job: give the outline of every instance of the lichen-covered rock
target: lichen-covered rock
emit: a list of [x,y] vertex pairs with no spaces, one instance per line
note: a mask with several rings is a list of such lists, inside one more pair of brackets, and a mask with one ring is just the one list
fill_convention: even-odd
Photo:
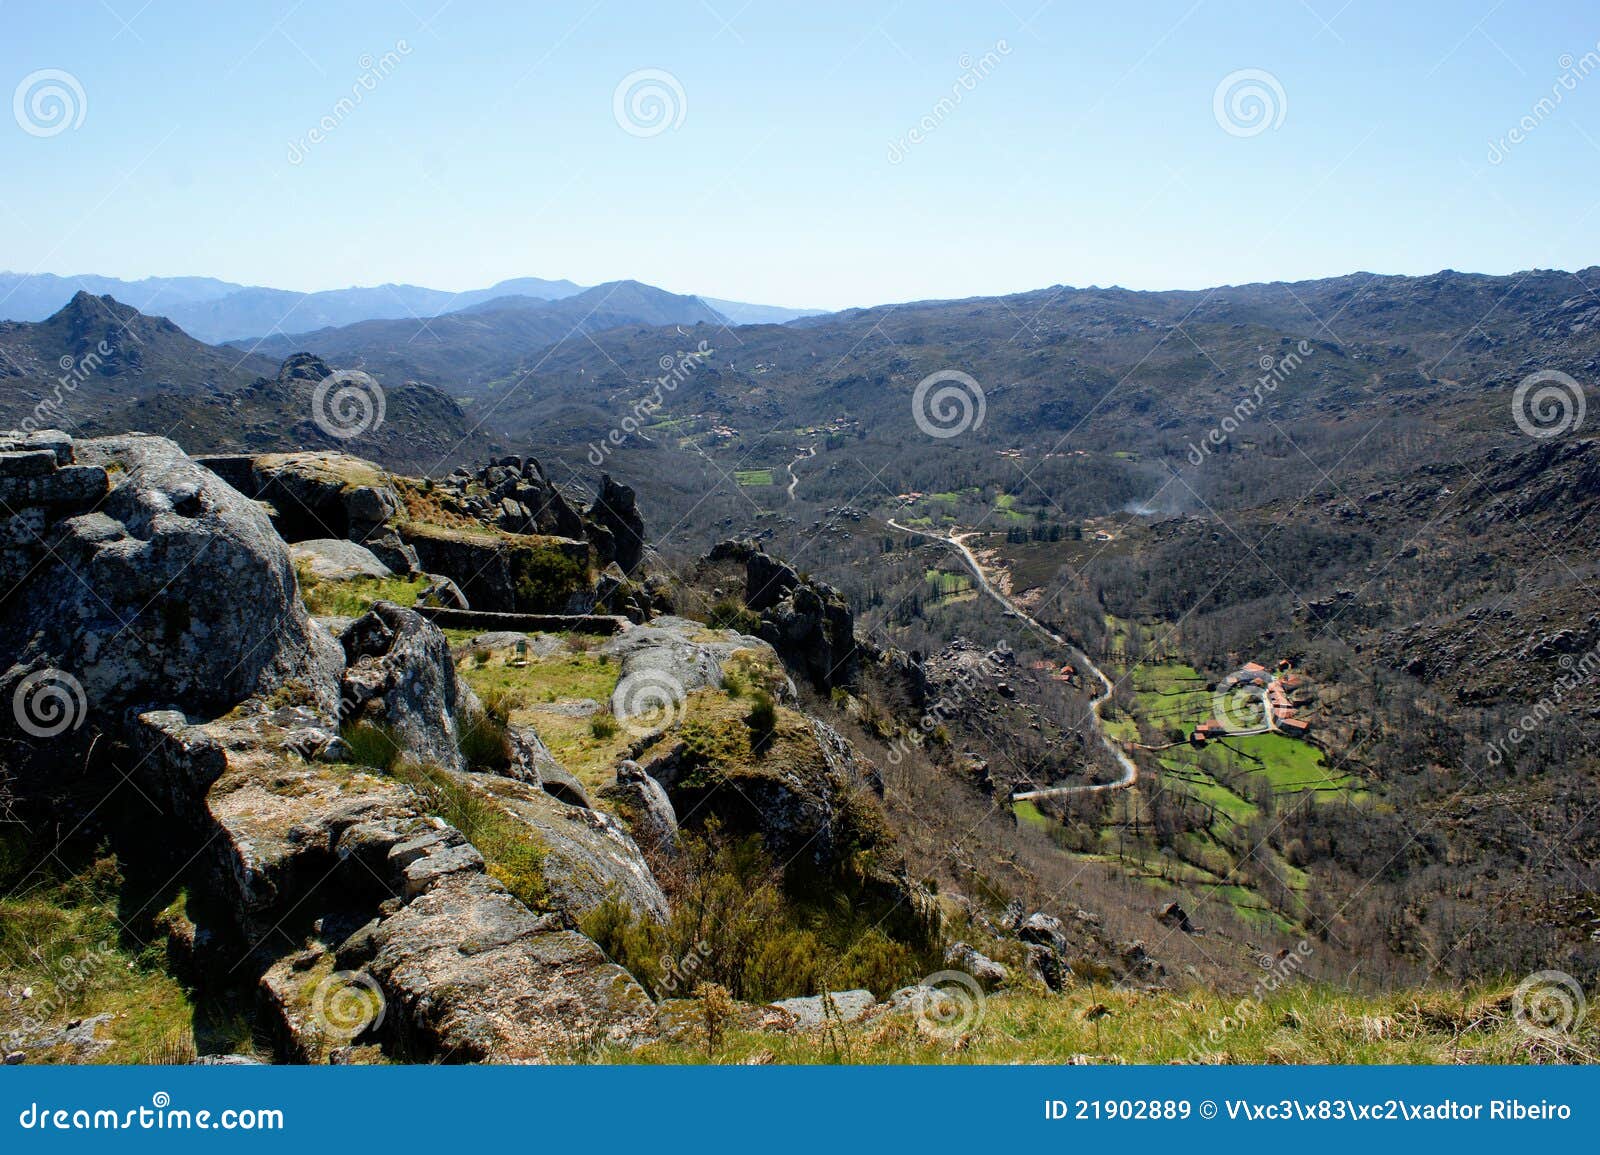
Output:
[[400,498],[379,465],[340,453],[324,451],[251,455],[209,455],[198,460],[246,496],[267,503],[279,532],[289,541],[336,538],[360,542],[383,534],[386,525],[401,509]]
[[551,908],[562,913],[574,925],[610,897],[624,901],[639,917],[664,923],[668,912],[667,899],[633,839],[616,818],[596,810],[568,804],[529,784],[494,775],[464,774],[456,780],[495,805],[526,828],[545,854],[544,875]]
[[341,639],[349,665],[343,678],[341,717],[343,723],[365,722],[384,727],[410,757],[451,770],[466,769],[459,747],[461,718],[480,709],[466,688],[459,685],[448,641],[440,629],[412,610],[381,601],[343,632]]
[[365,577],[382,578],[392,576],[392,571],[369,549],[347,539],[308,539],[289,546],[292,559],[313,578],[322,581],[342,581]]
[[600,790],[601,795],[616,805],[627,819],[635,836],[641,843],[660,850],[672,850],[679,830],[677,816],[666,790],[635,761],[625,759],[617,765],[614,783]]
[[[134,435],[52,444],[57,469],[87,469],[101,481],[93,509],[67,501],[22,509],[0,526],[0,555],[9,574],[13,561],[31,556],[32,562],[0,596],[0,648],[10,667],[0,671],[0,687],[8,701],[24,679],[48,670],[65,674],[81,687],[81,711],[103,728],[121,727],[128,706],[169,706],[205,716],[219,713],[252,695],[268,695],[290,686],[302,699],[330,709],[337,698],[338,656],[326,633],[313,626],[299,597],[289,553],[262,510],[164,438]],[[0,718],[0,728],[20,722],[9,709]]]
[[[380,1042],[391,1057],[420,1061],[552,1061],[571,1058],[597,1040],[621,1042],[648,1030],[655,1006],[635,981],[582,935],[560,929],[562,915],[536,915],[486,873],[484,858],[456,829],[421,810],[421,799],[398,780],[361,769],[302,760],[286,743],[316,717],[304,710],[280,710],[192,726],[174,711],[142,717],[141,779],[165,799],[184,799],[194,828],[213,832],[201,839],[209,896],[232,917],[234,938],[224,962],[232,976],[246,962],[261,976],[261,998],[284,1058],[309,1062],[329,1057],[329,1020],[338,1025],[339,990],[355,989],[378,1001],[352,1043]],[[551,875],[582,859],[596,875],[612,869],[606,832],[596,833],[579,814],[522,783],[473,775],[507,789],[520,800],[507,811],[523,816],[535,838],[555,837],[545,863]],[[551,889],[560,899],[594,884],[577,869],[572,891]]]
[[875,997],[869,990],[855,989],[814,996],[792,998],[779,1001],[769,1005],[793,1016],[795,1029],[805,1030],[820,1027],[831,1020],[846,1023],[854,1022],[866,1016],[879,1005]]
[[620,1043],[649,1030],[655,1007],[648,995],[625,970],[607,961],[597,945],[580,934],[552,928],[483,874],[462,873],[445,881],[380,922],[371,934],[373,957],[366,967],[382,986],[395,1013],[395,1049],[410,1059],[450,1062],[571,1062],[596,1043]]
[[1006,967],[984,955],[965,941],[952,942],[946,949],[945,958],[946,963],[968,973],[988,990],[1008,979],[1008,972]]

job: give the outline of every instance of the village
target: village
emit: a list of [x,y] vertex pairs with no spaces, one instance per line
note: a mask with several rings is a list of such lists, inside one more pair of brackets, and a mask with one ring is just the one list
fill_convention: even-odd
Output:
[[1215,717],[1201,721],[1190,733],[1189,742],[1196,747],[1203,747],[1207,742],[1232,735],[1261,733],[1277,731],[1292,737],[1305,738],[1311,731],[1311,722],[1300,716],[1300,712],[1314,701],[1314,696],[1304,678],[1294,670],[1289,659],[1281,659],[1273,671],[1254,661],[1248,662],[1226,677],[1218,687],[1219,696],[1258,687],[1261,692],[1261,722],[1253,727],[1230,726],[1226,717]]

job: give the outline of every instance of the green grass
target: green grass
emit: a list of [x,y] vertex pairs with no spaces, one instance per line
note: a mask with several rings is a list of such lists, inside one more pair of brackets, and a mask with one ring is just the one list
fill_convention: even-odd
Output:
[[[98,1028],[95,1036],[111,1045],[86,1057],[93,1063],[190,1062],[196,1051],[197,1034],[208,1034],[219,1049],[249,1048],[248,1031],[241,1028],[223,1040],[214,1026],[199,1021],[190,993],[165,970],[165,951],[161,932],[131,909],[121,909],[125,886],[115,858],[103,855],[68,877],[34,874],[29,890],[0,899],[0,989],[32,989],[32,999],[13,1004],[9,997],[0,1004],[0,1038],[17,1029],[26,1043],[75,1021],[106,1014],[113,1017]],[[65,1046],[26,1051],[28,1063],[77,1062],[86,1058]],[[19,840],[8,840],[0,855],[8,860],[27,855]],[[139,935],[123,928],[119,915],[136,925]]]
[[734,472],[734,478],[739,485],[745,487],[761,487],[773,485],[773,469],[739,470]]
[[[1006,992],[986,998],[976,1013],[961,1018],[967,1028],[939,1036],[918,1028],[914,1013],[886,1014],[833,1030],[775,1033],[729,1029],[716,1049],[708,1048],[702,1031],[690,1030],[670,1041],[605,1052],[604,1060],[617,1063],[944,1064],[1066,1064],[1076,1062],[1287,1064],[1413,1064],[1581,1062],[1599,1040],[1592,1024],[1560,1043],[1528,1035],[1512,1018],[1510,984],[1464,992],[1426,991],[1364,996],[1289,978],[1278,991],[1255,998],[1206,993],[1136,992],[1089,984],[1060,995]],[[1092,1007],[1106,1010],[1097,1020],[1086,1016]]]
[[1276,733],[1226,740],[1249,758],[1259,759],[1261,764],[1243,763],[1268,777],[1276,792],[1285,793],[1303,789],[1317,789],[1319,798],[1326,800],[1360,786],[1361,780],[1352,775],[1338,773],[1328,768],[1322,751],[1304,742]]
[[481,698],[487,695],[510,695],[513,711],[540,703],[588,699],[607,702],[619,679],[619,667],[604,656],[586,651],[565,651],[543,658],[529,657],[525,666],[511,665],[515,658],[514,649],[492,651],[488,661],[480,665],[471,652],[457,661],[458,672]]
[[1013,811],[1021,821],[1031,826],[1047,830],[1055,825],[1054,820],[1042,813],[1032,801],[1024,800],[1013,804]]
[[543,870],[547,851],[529,826],[515,818],[486,795],[458,781],[445,771],[404,760],[395,764],[392,774],[416,791],[427,811],[445,819],[482,853],[489,873],[532,910],[542,910],[548,907],[548,888]]
[[359,616],[366,613],[376,601],[390,601],[406,607],[414,606],[429,582],[426,578],[407,579],[399,577],[379,578],[364,577],[343,581],[317,581],[301,570],[299,575],[303,601],[312,614],[322,616]]

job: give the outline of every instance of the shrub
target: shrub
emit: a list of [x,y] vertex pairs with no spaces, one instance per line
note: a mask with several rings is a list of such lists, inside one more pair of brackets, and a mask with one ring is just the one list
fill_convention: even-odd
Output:
[[708,624],[715,628],[724,629],[732,629],[744,634],[755,634],[761,625],[761,618],[742,603],[731,598],[723,598],[714,603],[708,614]]
[[684,833],[677,862],[661,874],[673,911],[666,927],[636,916],[628,905],[610,898],[580,921],[580,929],[658,998],[688,997],[702,983],[720,985],[736,999],[756,1002],[864,985],[883,995],[926,974],[927,959],[918,960],[912,950],[873,927],[878,918],[845,895],[842,902],[805,904],[784,891],[782,875],[757,836],[725,837],[714,820],[703,835]]
[[513,554],[513,580],[518,612],[558,612],[570,594],[588,584],[588,574],[584,566],[558,549],[551,547],[538,547]]
[[593,737],[600,740],[608,740],[616,736],[619,730],[619,725],[613,716],[604,712],[596,712],[590,719],[590,732]]
[[764,691],[759,691],[755,694],[752,707],[745,720],[750,732],[750,743],[752,752],[758,755],[765,753],[773,739],[777,722],[776,706],[771,696]]

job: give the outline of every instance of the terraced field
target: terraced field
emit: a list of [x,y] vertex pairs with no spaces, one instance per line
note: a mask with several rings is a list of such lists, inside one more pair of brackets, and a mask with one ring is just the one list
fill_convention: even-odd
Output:
[[[1207,677],[1188,663],[1170,660],[1144,664],[1122,673],[1133,693],[1120,710],[1107,713],[1106,729],[1116,740],[1143,745],[1142,763],[1147,772],[1138,785],[1102,813],[1096,844],[1073,852],[1085,862],[1108,862],[1147,880],[1155,890],[1175,897],[1202,920],[1212,905],[1226,906],[1246,922],[1295,933],[1309,883],[1307,875],[1282,857],[1270,838],[1278,815],[1291,805],[1368,804],[1374,801],[1361,779],[1342,770],[1323,750],[1307,742],[1273,733],[1214,740],[1197,749],[1186,740],[1197,724],[1213,717],[1215,706]],[[1177,814],[1178,830],[1158,847],[1151,831],[1156,810]]]

